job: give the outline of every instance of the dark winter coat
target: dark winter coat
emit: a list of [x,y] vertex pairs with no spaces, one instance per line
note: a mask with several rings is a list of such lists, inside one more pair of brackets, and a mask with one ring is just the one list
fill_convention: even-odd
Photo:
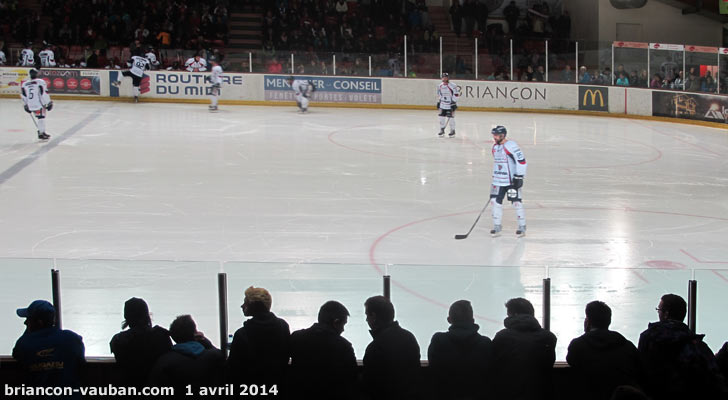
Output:
[[488,389],[490,370],[492,366],[492,343],[489,338],[478,333],[479,325],[471,323],[464,325],[451,325],[447,332],[439,332],[434,334],[428,349],[428,357],[431,381],[436,399],[473,399],[483,397]]
[[225,358],[223,353],[206,342],[208,348],[196,340],[177,344],[159,358],[151,369],[149,382],[151,386],[170,386],[175,387],[175,393],[185,393],[185,386],[190,384],[194,388],[215,386],[219,386],[223,383]]
[[381,400],[394,399],[401,400],[418,399],[420,386],[420,350],[416,339],[412,333],[404,329],[395,321],[385,327],[370,331],[373,341],[367,346],[363,360],[363,366],[364,390],[374,399]]
[[[85,364],[85,348],[81,336],[69,330],[62,330],[54,326],[49,328],[42,329],[31,332],[26,331],[16,342],[12,352],[13,358],[18,361],[24,372],[24,383],[30,387],[78,387],[80,379],[80,370]],[[72,398],[81,398],[76,395]]]
[[289,389],[295,398],[308,399],[312,398],[323,399],[350,399],[356,387],[357,365],[355,354],[351,343],[340,335],[332,326],[316,323],[309,328],[300,330],[293,333],[290,340],[291,356],[291,385]]
[[290,352],[290,329],[286,321],[277,317],[271,311],[249,319],[244,322],[242,327],[235,332],[231,346],[227,364],[229,376],[228,380],[235,383],[256,384],[261,385],[281,384],[284,380]]
[[514,400],[528,400],[551,399],[553,391],[552,371],[555,360],[555,347],[557,339],[554,334],[541,328],[537,320],[532,315],[520,314],[504,319],[505,329],[498,332],[493,339],[494,364],[496,368],[493,375],[496,398]]
[[638,347],[647,376],[646,389],[649,395],[656,399],[665,400],[694,398],[703,400],[720,399],[727,399],[728,395],[722,375],[719,371],[716,359],[709,347],[703,341],[704,335],[696,335],[682,322],[671,320],[649,323],[648,328],[640,336]]
[[725,342],[722,347],[716,355],[717,362],[723,376],[726,381],[728,381],[728,342]]
[[153,327],[144,326],[131,328],[114,335],[110,343],[110,348],[116,359],[116,365],[121,385],[140,387],[147,386],[150,372],[158,358],[171,349],[172,343],[167,330],[158,326]]
[[640,387],[642,376],[642,370],[639,354],[635,345],[617,332],[604,329],[594,329],[571,341],[566,358],[574,373],[574,378],[576,398],[587,398],[595,400],[610,399],[615,388],[621,385]]

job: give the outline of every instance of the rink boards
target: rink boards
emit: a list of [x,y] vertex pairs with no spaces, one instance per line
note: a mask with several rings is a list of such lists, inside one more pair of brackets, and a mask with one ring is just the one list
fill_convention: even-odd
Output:
[[[634,88],[530,82],[452,80],[460,88],[459,109],[480,111],[499,110],[580,113],[625,116],[678,118],[713,124],[726,124],[728,120],[728,96]],[[310,97],[315,106],[434,109],[437,101],[436,90],[439,81],[431,79],[360,77],[296,76],[310,81],[318,88]],[[131,79],[122,79],[119,70],[43,69],[40,76],[46,80],[51,95],[76,99],[122,100],[132,97]],[[250,104],[291,105],[295,96],[286,81],[287,75],[224,73],[221,100],[222,104]],[[207,103],[210,89],[205,80],[209,73],[195,73],[183,71],[148,71],[141,84],[142,100]],[[0,97],[19,95],[21,81],[27,79],[28,68],[0,68]],[[118,88],[110,84],[119,79],[123,82]]]

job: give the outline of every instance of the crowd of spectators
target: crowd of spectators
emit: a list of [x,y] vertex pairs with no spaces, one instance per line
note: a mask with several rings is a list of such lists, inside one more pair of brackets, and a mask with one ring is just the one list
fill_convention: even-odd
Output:
[[[127,387],[162,386],[176,388],[177,393],[189,393],[191,387],[211,387],[229,383],[255,384],[293,398],[344,399],[360,398],[383,399],[551,399],[554,394],[553,370],[557,337],[539,324],[532,304],[523,297],[506,301],[504,326],[492,339],[479,333],[470,301],[460,299],[450,306],[447,317],[448,329],[433,335],[426,352],[430,367],[426,375],[421,369],[421,349],[414,335],[396,321],[394,305],[384,296],[371,297],[363,304],[372,339],[364,351],[361,375],[357,370],[357,360],[352,344],[342,336],[350,314],[344,305],[336,301],[326,301],[320,308],[317,320],[309,327],[291,333],[287,322],[272,312],[272,296],[266,289],[251,287],[245,290],[242,312],[248,318],[233,336],[228,359],[201,333],[190,315],[178,316],[168,329],[153,325],[146,301],[133,297],[125,303],[122,330],[111,339],[110,346],[116,360],[116,382]],[[571,340],[566,358],[572,374],[567,394],[559,393],[561,398],[585,398],[599,400],[631,398],[648,399],[725,399],[728,394],[728,341],[715,356],[703,339],[704,335],[696,334],[683,322],[687,311],[686,301],[677,294],[663,295],[656,309],[658,321],[649,324],[636,346],[618,332],[610,330],[612,311],[608,305],[600,301],[589,302],[585,307],[584,334]],[[25,320],[27,328],[16,344],[13,355],[25,372],[24,382],[28,387],[77,386],[84,361],[84,347],[80,335],[54,327],[55,308],[47,301],[37,300],[16,313]]]

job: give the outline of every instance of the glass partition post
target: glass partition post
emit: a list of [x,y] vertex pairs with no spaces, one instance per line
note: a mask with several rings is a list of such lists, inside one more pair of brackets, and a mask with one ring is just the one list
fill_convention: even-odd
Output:
[[407,53],[407,35],[404,35],[404,66],[403,75],[405,78],[408,77],[407,70],[407,60],[408,62]]
[[372,74],[372,57],[370,54],[368,57],[368,74],[371,78]]
[[513,81],[514,79],[513,80],[514,74],[513,76],[514,70],[513,51],[513,39],[510,39],[510,44],[509,42],[510,50],[510,71],[509,80]]
[[227,296],[227,274],[221,271],[218,275],[218,303],[219,313],[218,317],[219,321],[219,329],[220,349],[226,356],[228,352],[228,319]]
[[334,76],[338,75],[337,74],[336,71],[336,56],[334,53],[332,56],[332,71]]
[[549,41],[545,39],[545,82],[549,82]]
[[474,64],[475,72],[475,80],[478,80],[478,39],[476,36],[474,46],[475,59],[474,60],[475,66]]
[[294,55],[295,54],[291,53],[290,62],[290,73],[293,74],[295,73],[295,66],[294,61],[295,63],[294,56]]
[[253,72],[252,67],[252,52],[247,53],[249,54],[249,72],[251,73]]
[[442,40],[443,40],[442,36],[440,36],[439,45],[439,53],[440,61],[439,66],[440,64],[439,72],[439,76],[441,77],[443,73],[443,55]]
[[[612,54],[611,61],[611,65],[610,72],[614,72],[614,63],[615,53],[614,44],[612,44],[612,49],[611,56]],[[611,76],[611,81],[610,85],[614,86],[614,74],[612,73]],[[649,48],[648,50],[648,61],[649,59]],[[649,61],[648,64],[649,66]],[[648,75],[649,77],[649,72]]]
[[692,272],[693,276],[691,280],[688,281],[688,312],[687,316],[688,322],[688,326],[693,333],[696,333],[696,328],[697,300],[697,282],[694,278],[694,269]]
[[574,73],[575,83],[578,83],[578,72],[580,67],[579,66],[579,50],[578,41],[576,41],[575,44],[575,62]]
[[56,318],[56,327],[62,330],[62,308],[61,304],[60,283],[60,271],[56,267],[56,263],[54,258],[54,266],[51,272],[52,295],[52,299],[55,310]]

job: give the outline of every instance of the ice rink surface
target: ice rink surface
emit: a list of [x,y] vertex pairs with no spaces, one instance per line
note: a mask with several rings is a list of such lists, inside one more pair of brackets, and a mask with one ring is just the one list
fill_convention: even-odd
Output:
[[[447,330],[447,305],[462,298],[472,301],[482,333],[491,337],[502,328],[506,299],[524,296],[532,301],[541,319],[542,278],[551,277],[551,329],[559,336],[557,359],[564,360],[569,340],[581,334],[584,304],[598,298],[613,307],[613,327],[635,343],[648,322],[658,319],[654,309],[663,293],[687,294],[688,279],[698,279],[698,330],[715,351],[728,337],[728,320],[724,311],[728,298],[728,129],[641,120],[548,114],[457,112],[457,137],[439,139],[436,111],[312,108],[303,116],[292,107],[222,106],[218,113],[208,113],[206,105],[184,104],[57,101],[46,122],[52,141],[39,144],[30,118],[18,100],[0,99],[0,293],[0,354],[8,354],[24,327],[13,311],[36,298],[50,298],[50,271],[54,258],[62,277],[63,325],[83,335],[89,355],[107,355],[109,338],[120,329],[124,300],[135,295],[148,300],[155,323],[167,327],[176,315],[191,313],[201,330],[218,344],[216,273],[228,273],[231,334],[241,323],[242,290],[251,285],[267,287],[273,293],[273,312],[287,320],[293,330],[311,326],[323,301],[336,298],[352,313],[345,334],[361,359],[370,339],[363,313],[363,300],[382,291],[381,274],[386,270],[393,278],[392,296],[401,325],[417,334],[424,360],[432,333]],[[467,232],[488,198],[492,165],[490,129],[503,124],[524,152],[529,165],[523,191],[528,225],[528,236],[517,240],[514,209],[504,204],[504,236],[490,238],[491,218],[488,210],[467,240],[455,241],[453,235]]]

